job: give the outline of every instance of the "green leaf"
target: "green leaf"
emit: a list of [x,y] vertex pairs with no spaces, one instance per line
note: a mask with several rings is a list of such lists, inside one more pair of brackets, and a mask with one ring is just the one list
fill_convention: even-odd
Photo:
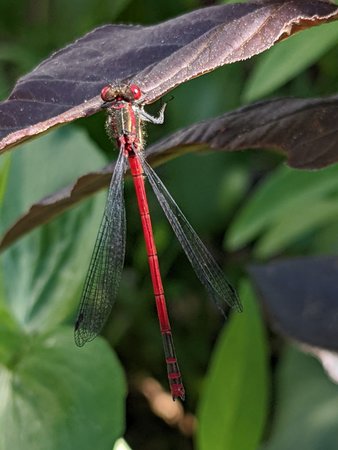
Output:
[[305,172],[292,169],[282,166],[278,169],[261,183],[252,196],[246,203],[233,222],[228,230],[226,245],[229,249],[234,250],[243,246],[267,230],[284,220],[293,221],[299,210],[303,210],[307,207],[315,216],[315,208],[312,206],[317,203],[319,199],[325,199],[325,197],[333,195],[337,196],[337,185],[336,181],[338,173],[338,166],[336,165],[317,172]]
[[[61,449],[69,450],[78,448],[87,449],[97,448],[111,450],[115,440],[123,433],[125,385],[119,364],[106,344],[100,338],[83,349],[76,349],[71,329],[41,334],[43,330],[50,330],[74,313],[74,303],[77,303],[103,209],[103,196],[99,198],[86,202],[18,242],[3,255],[0,268],[0,396],[1,400],[0,411],[0,449]],[[1,212],[2,228],[39,198],[67,184],[84,172],[101,167],[106,163],[86,136],[71,126],[48,135],[12,154],[9,176]]]
[[101,338],[82,349],[74,347],[72,330],[64,329],[55,333],[38,337],[22,337],[20,352],[14,354],[10,364],[0,366],[0,421],[1,425],[0,442],[1,450],[45,450],[104,449],[111,450],[116,439],[122,435],[124,427],[124,409],[125,383],[120,365],[112,352]]
[[[31,233],[14,245],[3,254],[0,263],[0,278],[3,284],[4,300],[15,318],[21,325],[25,331],[34,330],[47,330],[68,319],[74,314],[74,310],[79,300],[80,293],[103,210],[104,193],[98,197],[84,202],[72,210],[65,213],[50,223]],[[26,145],[12,154],[10,173],[5,196],[1,211],[1,225],[10,223],[33,202],[74,180],[78,175],[103,166],[105,162],[97,150],[84,133],[70,127],[65,132],[64,128]]]
[[266,339],[260,315],[253,292],[247,282],[241,286],[240,297],[244,306],[244,313],[232,316],[229,324],[225,327],[215,350],[198,411],[199,426],[197,436],[198,450],[255,450],[262,436],[266,419],[269,383],[268,376]]
[[4,198],[5,192],[7,185],[10,166],[10,155],[8,154],[3,156],[0,160],[0,208],[1,206]]
[[333,47],[337,45],[338,37],[338,28],[336,23],[330,23],[301,32],[280,43],[261,56],[245,86],[242,97],[243,102],[251,102],[269,94],[280,87],[317,61],[320,57]]
[[269,441],[261,450],[275,450],[296,449],[317,450],[321,449],[330,450],[336,450],[338,439],[338,386],[329,380],[318,362],[312,357],[301,353],[293,349],[289,348],[285,353],[279,364],[277,376],[278,388],[275,409],[274,423]]
[[321,229],[316,231],[315,235],[311,235],[311,252],[314,254],[338,254],[338,236],[337,232],[338,226],[338,217],[337,220],[333,220],[332,222]]
[[272,256],[294,242],[309,231],[315,230],[331,222],[332,220],[336,222],[338,218],[338,207],[337,198],[331,201],[318,199],[316,202],[315,208],[311,208],[311,206],[308,202],[296,208],[297,213],[291,216],[288,214],[281,218],[264,234],[255,247],[254,252],[255,256],[259,258],[267,258]]
[[7,309],[2,305],[2,298],[0,301],[0,365],[8,365],[12,359],[14,354],[20,351],[22,343],[22,332],[18,324],[14,320]]
[[11,153],[11,165],[4,204],[1,210],[1,231],[8,227],[35,202],[66,186],[78,177],[86,172],[98,169],[107,163],[91,140],[87,137],[86,133],[73,126],[68,126],[53,131],[37,139],[24,144]]
[[9,42],[8,40],[4,43],[0,43],[0,63],[9,63],[16,64],[14,65],[22,70],[20,71],[28,71],[32,66],[35,62],[35,58],[27,47],[27,45],[21,45],[16,42]]

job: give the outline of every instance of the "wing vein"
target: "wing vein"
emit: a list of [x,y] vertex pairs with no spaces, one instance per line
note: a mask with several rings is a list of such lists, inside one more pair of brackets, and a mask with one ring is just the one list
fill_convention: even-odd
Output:
[[227,280],[223,272],[188,221],[158,176],[142,156],[142,163],[144,172],[168,220],[196,274],[212,299],[224,315],[226,312],[226,304],[237,309],[238,311],[242,311],[242,307],[235,290]]
[[126,226],[124,199],[124,184],[125,158],[123,149],[121,149],[112,178],[103,216],[98,233],[88,271],[85,281],[75,327],[75,341],[78,346],[82,346],[87,342],[95,338],[100,332],[109,315],[116,298],[122,274],[125,252]]

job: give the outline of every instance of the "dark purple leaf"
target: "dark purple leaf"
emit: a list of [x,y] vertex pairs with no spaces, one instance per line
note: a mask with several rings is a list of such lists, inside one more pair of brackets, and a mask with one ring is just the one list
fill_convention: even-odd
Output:
[[256,286],[267,314],[274,328],[285,336],[306,345],[334,351],[338,351],[338,258],[333,256],[326,257],[311,257],[284,260],[262,265],[254,265],[248,270]]
[[256,103],[225,114],[216,118],[192,125],[173,134],[155,144],[148,149],[147,154],[152,157],[180,152],[184,149],[189,151],[202,149],[207,146],[211,149],[232,151],[250,148],[259,148],[274,149],[284,154],[287,158],[288,163],[291,167],[305,169],[318,169],[329,165],[338,161],[338,95],[326,98],[310,99],[285,98]]
[[331,1],[310,0],[262,1],[217,6],[201,9],[154,26],[106,25],[91,32],[53,55],[28,74],[19,80],[8,100],[0,103],[0,152],[10,148],[57,125],[90,115],[100,110],[101,101],[99,95],[101,88],[109,82],[132,81],[142,88],[144,103],[151,103],[170,90],[182,83],[225,64],[249,58],[260,53],[299,30],[337,19],[338,9]]
[[[276,149],[286,155],[290,166],[300,168],[320,168],[338,161],[338,95],[324,99],[279,99],[258,103],[188,127],[169,136],[146,150],[146,154],[149,160],[156,163],[175,156],[182,154],[182,150],[187,151],[196,151],[208,148],[215,150],[234,151],[249,148],[259,148]],[[90,173],[79,178],[74,184],[51,196],[33,205],[5,234],[0,242],[0,250],[5,248],[21,236],[36,227],[47,222],[71,206],[102,188],[107,187],[115,164],[111,164],[101,171]]]

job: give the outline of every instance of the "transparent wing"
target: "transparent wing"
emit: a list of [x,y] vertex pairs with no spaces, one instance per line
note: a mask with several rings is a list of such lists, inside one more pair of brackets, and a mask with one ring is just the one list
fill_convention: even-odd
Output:
[[125,158],[122,150],[119,155],[112,178],[105,208],[85,282],[82,294],[81,301],[75,326],[75,341],[78,346],[82,346],[87,342],[95,338],[101,330],[108,317],[117,294],[121,278],[124,261],[125,251],[125,243],[126,223],[123,191],[125,166]]
[[235,290],[227,280],[223,272],[211,255],[186,218],[158,176],[142,156],[142,164],[144,172],[147,177],[162,208],[181,245],[189,260],[196,274],[219,309],[225,316],[226,308],[226,304],[242,312],[242,307]]

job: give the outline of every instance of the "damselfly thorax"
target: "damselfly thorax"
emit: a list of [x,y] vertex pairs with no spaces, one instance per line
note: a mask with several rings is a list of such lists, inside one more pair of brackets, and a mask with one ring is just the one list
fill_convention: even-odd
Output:
[[107,111],[106,129],[109,136],[115,139],[119,148],[122,145],[129,147],[135,151],[142,151],[145,144],[144,140],[145,136],[143,122],[146,121],[157,124],[163,123],[164,113],[166,103],[162,107],[158,117],[154,117],[147,113],[142,105],[138,102],[142,94],[138,86],[134,85],[121,84],[117,86],[109,85],[102,89],[101,96],[105,102],[104,107]]

